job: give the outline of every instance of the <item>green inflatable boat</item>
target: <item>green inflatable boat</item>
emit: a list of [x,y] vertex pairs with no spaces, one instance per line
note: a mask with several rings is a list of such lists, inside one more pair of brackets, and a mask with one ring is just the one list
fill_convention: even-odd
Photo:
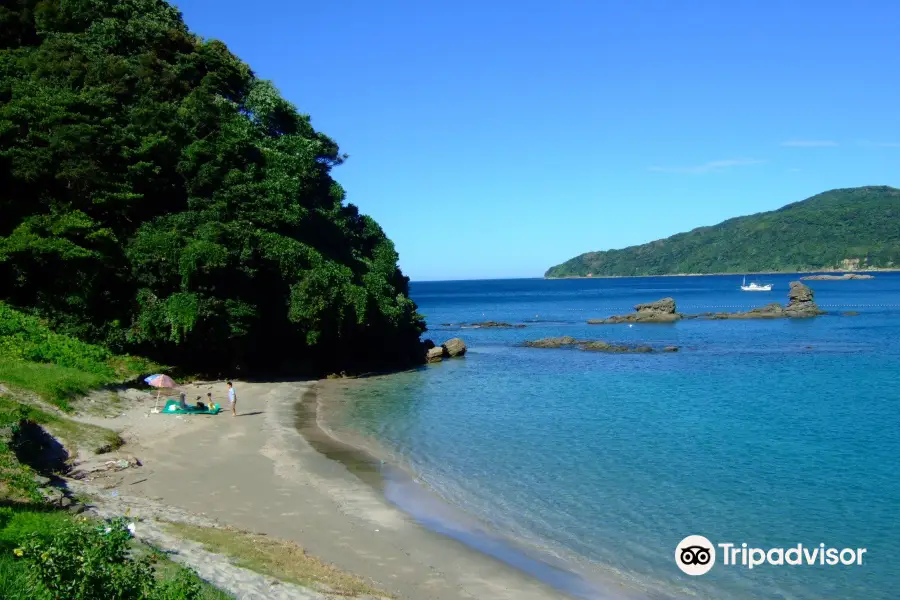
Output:
[[217,404],[199,406],[186,405],[186,408],[182,408],[179,400],[168,400],[161,412],[163,414],[181,414],[198,415],[202,414],[209,415],[216,415],[221,411],[220,406]]

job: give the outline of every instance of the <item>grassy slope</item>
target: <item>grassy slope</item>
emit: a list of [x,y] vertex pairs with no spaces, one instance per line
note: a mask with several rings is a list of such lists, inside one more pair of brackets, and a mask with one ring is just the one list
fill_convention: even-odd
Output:
[[14,309],[0,301],[0,383],[6,384],[9,388],[32,391],[48,402],[65,411],[71,411],[69,400],[75,396],[82,395],[102,386],[131,379],[141,374],[156,372],[160,367],[152,362],[141,358],[114,355],[105,348],[82,342],[74,338],[52,332],[42,320]]
[[99,427],[78,423],[64,416],[72,410],[71,399],[98,387],[131,379],[140,374],[158,370],[159,366],[140,358],[113,355],[107,349],[52,332],[41,320],[0,303],[0,391],[0,430],[5,430],[7,435],[0,435],[0,496],[34,500],[36,491],[31,483],[32,472],[26,466],[19,464],[10,446],[10,430],[26,419],[42,426],[71,449],[85,447],[95,451],[109,451],[122,443],[117,433]]
[[868,258],[868,267],[900,267],[900,229],[895,225],[900,218],[900,190],[888,187],[864,187],[833,190],[773,211],[731,219],[712,227],[704,227],[645,244],[617,250],[586,253],[549,269],[545,277],[587,276],[632,276],[689,273],[732,273],[778,271],[791,272],[817,270],[840,267],[842,259]]

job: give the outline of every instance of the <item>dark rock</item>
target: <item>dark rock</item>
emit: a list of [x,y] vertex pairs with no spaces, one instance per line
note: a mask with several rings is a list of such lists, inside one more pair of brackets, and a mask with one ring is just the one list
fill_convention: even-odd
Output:
[[435,347],[430,349],[426,353],[426,361],[430,363],[433,362],[441,362],[444,351],[443,347]]
[[423,345],[426,351],[433,349],[436,346],[434,342],[430,339],[426,339],[423,341]]
[[637,312],[648,311],[670,314],[676,314],[676,304],[673,298],[667,297],[654,302],[652,302],[639,304],[634,307]]
[[69,514],[78,515],[83,513],[88,509],[82,504],[72,504],[68,509]]
[[588,320],[588,324],[608,324],[631,323],[667,323],[676,321],[682,319],[683,315],[677,313],[674,298],[667,297],[654,302],[644,303],[635,305],[635,313],[624,315],[615,315],[605,319],[594,319]]
[[666,346],[663,348],[663,352],[677,352],[681,349],[677,346],[675,346],[669,345],[671,346]]
[[464,342],[459,338],[452,338],[452,339],[445,341],[442,345],[445,355],[451,357],[460,357],[465,355],[467,348]]

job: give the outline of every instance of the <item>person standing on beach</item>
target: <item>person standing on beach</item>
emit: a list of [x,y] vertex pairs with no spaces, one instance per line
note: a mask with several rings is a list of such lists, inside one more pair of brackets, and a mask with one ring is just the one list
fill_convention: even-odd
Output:
[[235,390],[231,381],[228,381],[227,384],[229,401],[233,416],[236,416],[236,395]]

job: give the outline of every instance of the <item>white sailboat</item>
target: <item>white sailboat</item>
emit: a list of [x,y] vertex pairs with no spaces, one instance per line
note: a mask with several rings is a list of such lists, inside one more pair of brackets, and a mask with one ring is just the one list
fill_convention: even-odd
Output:
[[744,276],[743,283],[741,286],[741,291],[771,291],[773,286],[772,284],[761,285],[755,282],[752,282],[748,285],[746,281],[746,276]]

